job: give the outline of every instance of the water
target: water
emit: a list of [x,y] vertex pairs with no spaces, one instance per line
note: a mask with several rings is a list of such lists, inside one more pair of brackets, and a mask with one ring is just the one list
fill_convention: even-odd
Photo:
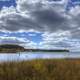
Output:
[[20,60],[18,61],[23,60],[27,60],[40,59],[51,59],[64,58],[80,58],[80,52],[64,52],[66,53],[62,52],[63,53],[59,52],[61,53],[53,52],[24,52],[20,54],[14,54],[16,53],[12,54],[14,53],[6,54],[8,53],[2,54],[4,53],[0,54],[0,59],[1,63],[3,61],[17,61]]

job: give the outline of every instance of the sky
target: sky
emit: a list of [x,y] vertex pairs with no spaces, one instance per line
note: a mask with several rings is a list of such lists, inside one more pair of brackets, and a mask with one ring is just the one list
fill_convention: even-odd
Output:
[[64,48],[72,50],[80,50],[80,0],[0,0],[0,44],[18,44],[23,46],[27,48],[31,48],[52,49],[64,49]]

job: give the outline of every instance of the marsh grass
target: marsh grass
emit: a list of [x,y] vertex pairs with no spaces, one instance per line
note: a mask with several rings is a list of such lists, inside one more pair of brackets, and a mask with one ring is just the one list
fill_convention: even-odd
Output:
[[47,59],[45,60],[35,60],[29,61],[13,62],[8,62],[0,63],[0,80],[80,80],[80,60],[78,59],[49,59],[51,60]]

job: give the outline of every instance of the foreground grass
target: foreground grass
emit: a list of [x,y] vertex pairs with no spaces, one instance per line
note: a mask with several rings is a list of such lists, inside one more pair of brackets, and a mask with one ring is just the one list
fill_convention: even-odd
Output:
[[48,59],[44,60],[36,60],[30,61],[14,62],[1,63],[0,66],[0,80],[80,80],[80,60],[78,59],[73,60],[67,59],[53,59],[49,60]]

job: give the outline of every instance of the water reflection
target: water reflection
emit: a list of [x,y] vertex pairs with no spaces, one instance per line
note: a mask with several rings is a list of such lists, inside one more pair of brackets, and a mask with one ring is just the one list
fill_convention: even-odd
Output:
[[37,52],[32,53],[28,52],[23,52],[25,53],[15,54],[11,54],[13,53],[9,54],[5,53],[6,54],[0,54],[0,61],[11,61],[16,60],[14,61],[22,60],[26,60],[39,59],[44,59],[49,58],[47,59],[54,58],[80,58],[80,53],[51,53]]

